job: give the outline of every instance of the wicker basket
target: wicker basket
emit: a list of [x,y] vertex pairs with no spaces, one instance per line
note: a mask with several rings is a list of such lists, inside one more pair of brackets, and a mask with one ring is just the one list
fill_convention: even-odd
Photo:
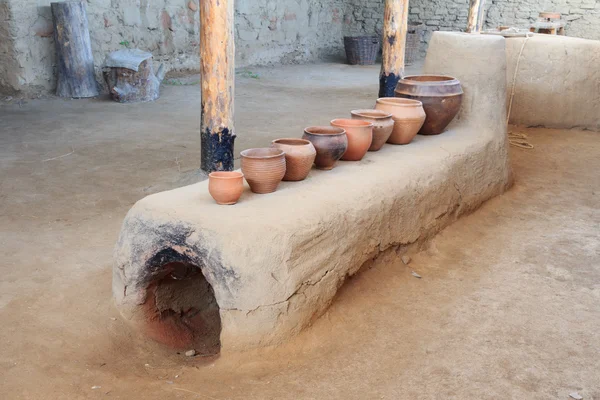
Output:
[[413,64],[420,55],[420,50],[421,40],[423,29],[423,24],[419,22],[420,23],[409,23],[407,33],[405,53],[405,63],[409,65]]
[[347,58],[349,65],[373,65],[376,60],[380,45],[379,37],[375,36],[346,36],[344,39],[344,44]]

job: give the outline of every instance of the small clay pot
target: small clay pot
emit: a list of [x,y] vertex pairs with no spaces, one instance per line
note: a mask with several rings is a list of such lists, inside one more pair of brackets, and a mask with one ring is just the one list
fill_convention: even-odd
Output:
[[240,172],[236,171],[217,171],[209,174],[209,183],[208,188],[211,195],[216,202],[221,205],[231,205],[237,203],[243,192],[243,179],[244,175]]
[[394,128],[387,142],[393,144],[407,144],[411,142],[422,127],[426,117],[421,101],[399,98],[389,97],[378,99],[376,103],[376,109],[385,111],[391,113],[394,121]]
[[286,172],[286,167],[285,154],[283,150],[275,148],[256,148],[245,150],[241,152],[241,169],[253,193],[263,194],[275,192]]
[[457,114],[462,103],[463,91],[460,83],[457,79],[450,76],[436,75],[415,75],[404,77],[399,81],[395,90],[396,97],[399,97],[421,101],[427,117],[419,133],[423,135],[434,135],[442,133]]
[[314,146],[309,140],[290,138],[285,138],[272,141],[271,147],[280,149],[285,152],[286,168],[286,172],[283,181],[302,181],[307,177],[311,169],[317,154]]
[[347,150],[341,159],[347,161],[360,161],[365,155],[371,146],[373,135],[373,124],[367,121],[352,119],[335,119],[330,122],[332,126],[341,128],[345,130],[348,138],[348,146]]
[[393,131],[394,125],[394,121],[391,113],[385,111],[373,109],[362,109],[360,110],[355,110],[351,111],[352,118],[366,121],[373,124],[373,139],[369,151],[376,151],[380,150],[389,138]]
[[318,169],[327,170],[333,169],[336,163],[344,154],[348,147],[348,141],[346,132],[343,128],[323,126],[307,127],[304,131],[303,139],[309,140],[315,147],[317,154],[315,160],[315,164]]

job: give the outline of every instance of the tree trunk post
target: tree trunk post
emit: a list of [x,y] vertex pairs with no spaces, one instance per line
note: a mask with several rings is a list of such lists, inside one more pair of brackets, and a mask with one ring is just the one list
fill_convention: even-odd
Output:
[[470,0],[469,6],[469,10],[467,22],[467,33],[477,33],[481,32],[483,26],[484,14],[484,8],[485,0]]
[[394,97],[394,90],[404,71],[405,63],[405,48],[408,25],[408,10],[409,0],[385,0],[384,20],[382,49],[383,53],[382,62],[382,67],[380,75],[380,84],[379,97]]
[[98,86],[95,77],[95,71],[87,18],[84,2],[80,1],[66,1],[68,2],[51,3],[51,9],[53,17],[55,46],[56,46],[58,75],[56,95],[60,97],[83,98],[99,96]]
[[234,126],[234,90],[235,66],[234,61],[235,55],[234,32],[234,0],[201,0],[200,5],[200,26],[201,90],[202,97],[201,104],[201,169],[207,172],[232,170],[234,166],[234,143],[235,139]]

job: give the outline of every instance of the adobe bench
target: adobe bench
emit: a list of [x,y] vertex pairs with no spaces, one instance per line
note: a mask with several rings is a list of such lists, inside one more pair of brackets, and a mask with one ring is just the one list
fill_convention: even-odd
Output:
[[123,316],[146,335],[173,347],[197,349],[202,352],[239,350],[278,343],[298,333],[324,312],[347,277],[356,273],[364,263],[381,252],[399,245],[413,243],[431,236],[460,216],[505,191],[510,182],[506,133],[506,65],[504,37],[437,32],[433,37],[425,65],[425,72],[453,75],[461,80],[465,94],[461,112],[444,134],[430,137],[418,136],[412,144],[404,146],[386,145],[380,152],[370,152],[361,162],[342,162],[332,171],[313,170],[305,182],[283,182],[277,192],[267,195],[256,195],[247,190],[236,206],[219,206],[211,199],[205,182],[149,196],[137,202],[127,215],[115,251],[113,291],[116,303]]

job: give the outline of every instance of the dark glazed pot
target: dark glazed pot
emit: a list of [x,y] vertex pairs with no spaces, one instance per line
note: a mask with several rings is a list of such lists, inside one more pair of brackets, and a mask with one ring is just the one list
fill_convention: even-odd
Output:
[[305,129],[303,139],[309,140],[314,146],[317,152],[315,164],[318,169],[327,170],[332,170],[336,163],[344,154],[348,147],[348,141],[346,132],[343,128],[322,126],[323,127],[309,127]]
[[404,77],[399,81],[395,91],[396,97],[412,99],[421,101],[426,114],[426,119],[419,133],[423,135],[434,135],[442,133],[457,114],[460,108],[462,102],[463,92],[460,82],[455,78],[449,76],[435,75],[415,75]]

